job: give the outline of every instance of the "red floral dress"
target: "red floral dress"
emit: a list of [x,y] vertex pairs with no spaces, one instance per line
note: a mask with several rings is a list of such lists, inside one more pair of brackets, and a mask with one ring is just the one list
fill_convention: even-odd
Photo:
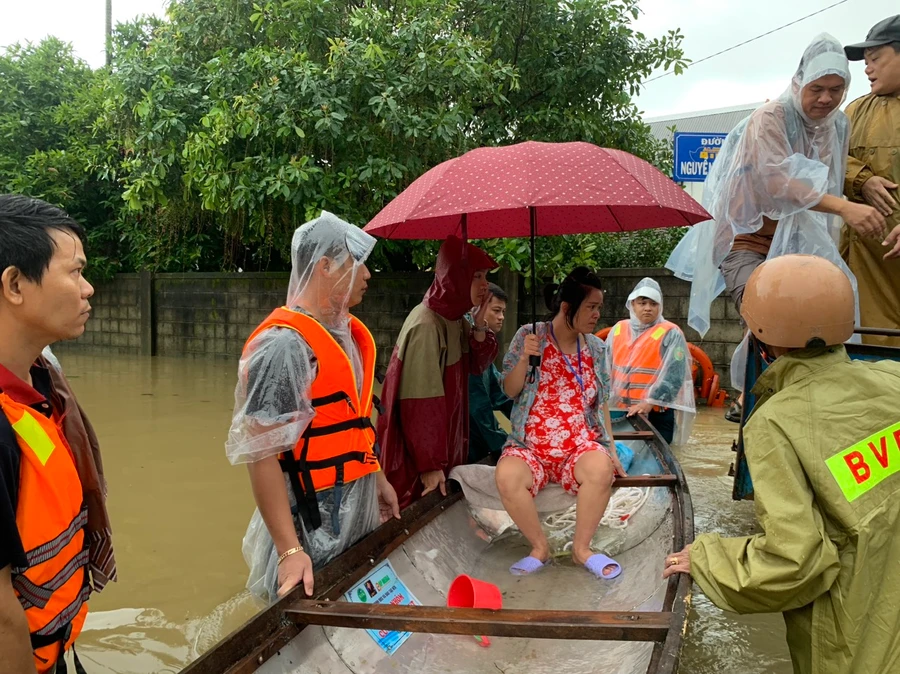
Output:
[[598,434],[587,423],[585,411],[598,396],[590,349],[582,342],[580,362],[577,354],[563,355],[553,340],[548,340],[543,352],[538,392],[528,417],[525,435],[527,449],[511,444],[505,447],[502,455],[520,458],[528,464],[533,476],[531,492],[533,497],[551,481],[558,483],[569,493],[577,495],[578,485],[574,475],[575,464],[582,455],[590,451],[608,451],[600,444]]

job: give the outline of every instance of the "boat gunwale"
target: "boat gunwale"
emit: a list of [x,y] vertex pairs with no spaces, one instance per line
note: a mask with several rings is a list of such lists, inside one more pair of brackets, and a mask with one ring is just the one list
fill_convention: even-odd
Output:
[[[312,599],[305,597],[301,585],[250,619],[182,670],[181,674],[250,674],[275,655],[311,623],[291,611],[294,606],[309,608],[311,604],[337,600],[376,565],[463,497],[462,490],[453,482],[446,497],[436,491],[414,503],[402,512],[400,520],[391,519],[316,572],[316,591]],[[685,477],[670,448],[644,416],[629,418],[636,431],[615,434],[616,439],[642,440],[647,444],[661,465],[670,472],[654,476],[636,476],[616,479],[614,486],[651,486],[668,488],[672,500],[673,551],[681,550],[694,539],[693,510]],[[664,640],[656,640],[646,674],[674,674],[678,665],[690,602],[691,585],[690,576],[677,574],[668,580],[662,611],[632,612],[605,612],[618,617],[640,612],[652,615],[669,614],[671,618]],[[502,609],[491,614],[512,612],[531,615],[537,620],[549,613],[570,614],[579,612]],[[424,608],[444,612],[447,621],[454,620],[454,609],[430,606]],[[609,636],[602,640],[632,640],[643,643],[652,639],[629,638],[625,635]],[[353,627],[367,630],[371,621]],[[247,642],[260,644],[248,651]],[[368,611],[377,617],[379,606]],[[585,627],[603,628],[595,623]]]

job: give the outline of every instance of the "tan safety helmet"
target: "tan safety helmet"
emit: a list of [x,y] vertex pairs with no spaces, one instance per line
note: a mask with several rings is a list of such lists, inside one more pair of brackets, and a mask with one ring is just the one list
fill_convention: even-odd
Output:
[[786,348],[802,348],[842,344],[853,335],[855,321],[855,299],[850,280],[835,264],[821,257],[809,255],[785,255],[763,262],[749,277],[743,294],[741,315],[754,336],[764,344]]

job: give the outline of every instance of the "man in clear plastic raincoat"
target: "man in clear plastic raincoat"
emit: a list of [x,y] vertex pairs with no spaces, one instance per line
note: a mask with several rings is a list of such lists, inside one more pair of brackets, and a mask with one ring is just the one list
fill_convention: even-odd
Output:
[[380,519],[379,500],[395,517],[399,517],[396,495],[379,467],[372,423],[375,347],[371,333],[348,310],[362,301],[370,274],[364,264],[376,241],[360,229],[324,211],[320,217],[298,228],[291,243],[292,269],[286,304],[271,313],[247,340],[240,362],[233,420],[225,450],[232,464],[247,463],[257,507],[244,538],[243,551],[250,570],[248,589],[268,602],[302,582],[307,595],[313,594],[313,568],[319,568],[376,528]]
[[[806,49],[789,87],[781,96],[757,109],[728,134],[704,186],[703,206],[715,219],[694,226],[673,252],[666,264],[678,277],[692,282],[688,324],[704,336],[710,327],[710,304],[726,288],[739,311],[747,278],[762,261],[792,252],[819,255],[837,264],[847,274],[856,292],[856,280],[840,256],[836,243],[838,234],[837,215],[862,237],[884,238],[884,217],[873,207],[842,199],[849,131],[846,115],[839,110],[850,82],[848,63],[839,41],[824,33],[814,39]],[[740,377],[732,375],[733,384],[740,385]]]
[[900,363],[851,361],[843,345],[854,330],[854,293],[847,276],[832,263],[815,256],[788,255],[767,261],[749,277],[741,313],[754,337],[762,343],[768,367],[752,388],[759,401],[744,429],[746,455],[755,490],[755,505],[761,533],[744,538],[723,538],[716,534],[700,534],[692,546],[668,556],[664,576],[688,572],[717,607],[739,613],[783,612],[794,671],[798,674],[878,674],[898,671],[900,660],[900,576],[900,537],[896,534],[900,505]]
[[668,444],[673,442],[676,425],[676,410],[680,412],[679,441],[683,443],[689,435],[695,408],[690,356],[686,340],[680,328],[663,317],[663,299],[660,285],[652,278],[644,278],[637,284],[625,303],[630,315],[629,319],[618,322],[610,331],[606,339],[607,347],[608,369],[611,374],[610,411],[626,412],[627,416],[644,413]]

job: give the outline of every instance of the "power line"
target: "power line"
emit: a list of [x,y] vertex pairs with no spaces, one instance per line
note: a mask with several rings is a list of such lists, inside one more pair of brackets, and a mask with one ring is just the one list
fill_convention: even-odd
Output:
[[[832,4],[817,11],[780,26],[762,34],[695,61],[690,64],[690,66],[696,65],[755,41],[784,29],[847,2],[849,0],[840,0]],[[674,74],[673,71],[669,71],[643,82],[645,85],[669,75]]]

